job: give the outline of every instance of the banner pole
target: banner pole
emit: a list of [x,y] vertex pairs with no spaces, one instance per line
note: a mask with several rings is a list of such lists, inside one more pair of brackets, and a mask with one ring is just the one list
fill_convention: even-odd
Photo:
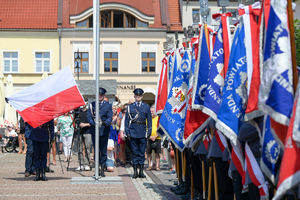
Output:
[[95,180],[97,181],[99,178],[99,123],[98,125],[99,119],[99,69],[100,39],[100,26],[99,22],[100,6],[100,0],[93,0],[93,42],[94,40],[93,46],[94,68],[96,76],[94,76],[95,78],[95,108],[95,138]]
[[179,157],[179,152],[177,148],[176,149],[176,159],[177,163],[176,161],[177,171],[178,185],[179,185],[181,180],[180,169],[179,170],[180,166]]
[[293,77],[293,81],[294,95],[295,95],[298,82],[297,64],[296,57],[295,37],[294,34],[294,24],[293,15],[292,4],[292,0],[287,0],[288,4],[288,19],[290,34],[291,52],[292,63]]
[[202,159],[201,163],[202,161],[202,177],[203,191],[203,199],[205,199],[205,198],[206,194],[205,196],[206,192],[206,179],[205,170],[204,166],[205,168],[204,162]]

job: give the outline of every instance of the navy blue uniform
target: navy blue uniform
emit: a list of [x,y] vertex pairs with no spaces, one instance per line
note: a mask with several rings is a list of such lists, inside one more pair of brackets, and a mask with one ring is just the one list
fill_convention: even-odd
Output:
[[[125,117],[125,133],[126,135],[130,135],[131,140],[132,160],[133,165],[143,165],[145,160],[146,139],[148,135],[147,134],[151,135],[152,127],[152,118],[150,110],[150,106],[147,104],[142,102],[138,102],[141,104],[139,107],[136,101],[135,103],[128,105],[127,110]],[[145,131],[148,130],[148,132]]]
[[36,128],[32,128],[30,125],[29,127],[31,130],[29,137],[32,140],[34,153],[34,164],[36,168],[46,168],[47,158],[47,153],[49,149],[49,143],[48,145],[49,139],[49,131],[50,133],[50,137],[53,138],[54,136],[54,124],[53,120],[50,121]]
[[[110,125],[112,121],[113,114],[112,110],[112,106],[109,102],[105,101],[103,101],[99,103],[99,117],[102,120],[103,124],[99,129],[99,152],[100,150],[99,157],[99,163],[101,164],[105,164],[107,159],[107,149],[108,137],[111,131],[110,129]],[[87,117],[88,121],[91,126],[90,128],[90,132],[92,136],[93,145],[95,150],[95,121],[94,121],[96,113],[95,112],[95,102],[92,102],[87,112]]]

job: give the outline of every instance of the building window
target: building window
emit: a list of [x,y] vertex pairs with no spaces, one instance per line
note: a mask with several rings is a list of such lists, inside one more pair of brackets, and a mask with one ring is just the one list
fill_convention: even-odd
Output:
[[193,8],[192,13],[193,24],[198,24],[200,21],[200,10],[198,9],[194,9]]
[[118,71],[118,53],[116,52],[111,53],[113,52],[105,52],[104,55],[104,72],[107,73],[117,73]]
[[142,72],[146,72],[155,73],[155,53],[142,53]]
[[93,16],[90,16],[90,17],[80,22],[77,22],[76,25],[77,28],[92,28],[93,26]]
[[[79,52],[79,56],[81,59],[79,63],[78,63],[77,63],[76,58],[77,58],[78,54],[76,51],[74,54],[74,65],[75,67],[77,66],[77,64],[78,64],[79,68],[79,73],[88,73],[89,71],[89,57],[87,52]],[[77,68],[76,68],[75,69],[76,74],[77,72]]]
[[49,52],[45,52],[43,53],[36,53],[35,56],[36,72],[50,72],[50,54]]
[[232,18],[236,18],[237,20],[238,16],[238,10],[234,9],[228,9],[225,11],[230,12],[232,13],[232,17],[229,17],[229,23],[230,25],[234,25],[233,22]]
[[4,72],[8,72],[9,73],[14,72],[18,72],[18,52],[5,52],[3,53],[4,67]]

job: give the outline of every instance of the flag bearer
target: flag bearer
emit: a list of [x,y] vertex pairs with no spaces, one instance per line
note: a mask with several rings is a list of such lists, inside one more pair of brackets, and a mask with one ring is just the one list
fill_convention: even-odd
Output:
[[[131,139],[132,161],[133,165],[134,173],[132,178],[144,178],[146,177],[143,172],[145,158],[146,142],[146,138],[149,138],[152,131],[152,119],[150,110],[150,106],[147,104],[142,102],[143,95],[144,91],[140,88],[136,88],[133,92],[134,94],[135,102],[127,106],[127,112],[125,118],[125,131],[126,137],[130,137]],[[139,167],[139,175],[137,170]]]
[[107,157],[107,148],[108,138],[111,131],[110,129],[110,125],[112,121],[113,112],[112,111],[112,106],[109,102],[104,100],[105,94],[107,92],[104,88],[100,87],[99,90],[99,121],[103,122],[102,123],[96,122],[95,121],[94,122],[96,113],[95,112],[95,102],[91,103],[87,112],[87,118],[90,125],[91,125],[90,130],[90,134],[92,135],[92,139],[94,148],[95,150],[95,123],[99,123],[99,165],[101,168],[100,173],[101,177],[105,177],[105,173],[104,173]]

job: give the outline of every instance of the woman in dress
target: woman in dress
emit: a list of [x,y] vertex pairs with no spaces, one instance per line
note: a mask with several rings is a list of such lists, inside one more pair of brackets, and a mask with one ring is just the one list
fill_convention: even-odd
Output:
[[65,157],[65,162],[67,162],[70,158],[70,162],[71,161],[70,157],[71,153],[70,149],[72,144],[72,139],[74,131],[73,121],[73,117],[71,113],[70,115],[70,112],[68,112],[58,118],[57,124],[59,128],[59,132],[62,139],[63,146]]

